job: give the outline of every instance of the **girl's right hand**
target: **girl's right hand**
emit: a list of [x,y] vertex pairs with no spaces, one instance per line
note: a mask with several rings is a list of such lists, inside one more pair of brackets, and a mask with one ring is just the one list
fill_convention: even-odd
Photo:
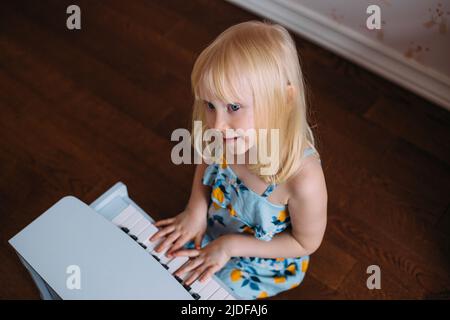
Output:
[[166,237],[155,249],[156,252],[161,252],[168,248],[166,256],[168,256],[177,250],[181,248],[188,242],[194,238],[196,248],[200,250],[202,239],[206,231],[207,224],[206,213],[205,215],[193,211],[195,210],[187,208],[175,217],[157,221],[154,225],[160,229],[150,239],[150,241],[155,241],[162,237]]

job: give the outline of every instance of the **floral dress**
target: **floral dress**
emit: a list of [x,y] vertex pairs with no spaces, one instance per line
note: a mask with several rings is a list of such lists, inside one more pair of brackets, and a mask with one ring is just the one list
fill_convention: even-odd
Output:
[[[248,233],[262,241],[270,241],[274,235],[283,231],[291,225],[287,206],[270,203],[266,198],[275,190],[276,184],[270,184],[261,196],[245,186],[230,167],[225,164],[213,163],[206,168],[202,181],[204,185],[212,186],[210,205],[208,211],[208,222],[207,233],[202,242],[202,247],[212,240],[225,234],[234,233]],[[232,257],[224,267],[215,274],[239,296],[245,299],[254,299],[268,297],[298,286],[302,281],[308,268],[309,256],[292,258]],[[314,149],[306,148],[304,157],[315,153]],[[193,242],[191,241],[186,247],[193,248]]]

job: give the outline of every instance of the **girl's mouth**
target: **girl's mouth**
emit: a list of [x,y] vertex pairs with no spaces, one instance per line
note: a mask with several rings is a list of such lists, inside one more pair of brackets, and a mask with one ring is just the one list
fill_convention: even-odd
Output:
[[223,140],[226,144],[227,143],[236,141],[238,138],[239,137],[236,137],[226,138],[224,135]]

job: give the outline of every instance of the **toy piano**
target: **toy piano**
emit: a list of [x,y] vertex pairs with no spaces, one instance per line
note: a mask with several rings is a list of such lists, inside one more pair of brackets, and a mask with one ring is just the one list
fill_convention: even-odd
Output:
[[[64,197],[15,236],[9,242],[18,254],[19,258],[28,270],[37,286],[43,299],[160,299],[183,300],[229,300],[240,299],[221,280],[214,276],[205,282],[196,281],[189,286],[184,283],[190,273],[186,273],[180,278],[172,274],[187,261],[187,257],[166,258],[165,252],[157,253],[153,250],[160,240],[150,243],[149,239],[157,230],[151,217],[129,198],[126,186],[120,181],[89,206],[73,196]],[[68,284],[68,279],[71,275],[68,271],[70,266],[77,266],[79,286],[74,288]]]

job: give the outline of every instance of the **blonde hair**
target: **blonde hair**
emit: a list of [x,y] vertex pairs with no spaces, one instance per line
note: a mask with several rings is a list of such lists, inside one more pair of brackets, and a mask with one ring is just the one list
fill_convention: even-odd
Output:
[[[206,117],[204,104],[201,100],[201,90],[205,90],[211,95],[221,101],[239,101],[242,88],[249,88],[253,98],[255,121],[255,128],[280,129],[279,169],[275,175],[262,175],[260,169],[264,164],[248,165],[249,170],[268,183],[281,183],[289,179],[300,169],[304,150],[308,145],[315,149],[314,135],[307,121],[307,110],[305,86],[303,77],[295,44],[288,31],[280,25],[267,22],[249,21],[232,26],[219,35],[209,46],[202,51],[195,62],[191,76],[192,90],[195,98],[193,108],[193,122],[200,120],[206,130]],[[292,87],[293,94],[289,94],[288,85]]]

